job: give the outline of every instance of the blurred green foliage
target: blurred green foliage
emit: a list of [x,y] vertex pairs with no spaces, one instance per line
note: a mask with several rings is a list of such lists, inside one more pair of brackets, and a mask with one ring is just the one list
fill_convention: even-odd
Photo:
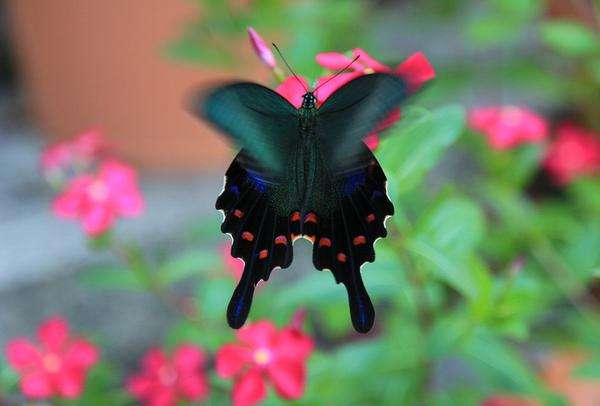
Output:
[[[390,235],[376,244],[377,262],[363,266],[364,280],[379,309],[375,332],[359,338],[351,330],[344,290],[332,284],[333,277],[299,265],[277,273],[257,291],[251,319],[268,318],[283,326],[300,306],[308,309],[308,329],[319,345],[309,364],[307,394],[295,404],[318,405],[432,405],[477,404],[493,394],[520,394],[553,406],[567,403],[541,380],[536,359],[556,348],[577,348],[593,355],[574,372],[574,376],[600,379],[600,305],[589,289],[600,284],[600,181],[598,177],[579,179],[558,192],[532,193],[530,187],[539,175],[543,145],[529,145],[506,151],[493,151],[481,137],[465,128],[465,108],[453,103],[474,88],[492,85],[525,95],[552,111],[569,110],[580,122],[600,131],[600,43],[598,30],[574,20],[547,18],[546,3],[539,0],[428,0],[416,3],[421,26],[460,23],[458,48],[490,57],[478,59],[451,58],[437,67],[438,79],[414,104],[428,106],[403,108],[402,118],[377,148],[377,156],[388,177],[389,192],[397,212],[387,223]],[[236,67],[237,47],[245,46],[245,29],[251,24],[265,37],[281,42],[288,59],[299,72],[313,78],[322,73],[313,60],[316,52],[374,46],[385,48],[373,21],[388,22],[382,31],[389,36],[407,34],[384,18],[394,15],[389,1],[376,10],[374,2],[347,0],[296,1],[258,0],[247,2],[196,0],[200,15],[168,49],[170,55],[187,61]],[[193,249],[152,263],[132,247],[124,253],[129,267],[92,268],[80,278],[86,286],[97,288],[162,291],[181,286],[188,289],[195,311],[194,317],[175,320],[165,341],[169,348],[186,341],[197,343],[212,353],[235,336],[225,323],[224,312],[235,282],[225,270],[218,251]],[[218,214],[214,219],[204,220],[191,234],[189,244],[201,245],[218,233]],[[108,378],[103,365],[94,374],[87,396],[123,396],[103,389]],[[211,372],[213,391],[210,404],[228,404],[230,385]],[[14,385],[14,376],[0,368],[0,389]],[[460,157],[460,170],[448,170],[447,156]],[[271,393],[266,405],[282,402]],[[489,99],[489,104],[503,104],[503,100]]]

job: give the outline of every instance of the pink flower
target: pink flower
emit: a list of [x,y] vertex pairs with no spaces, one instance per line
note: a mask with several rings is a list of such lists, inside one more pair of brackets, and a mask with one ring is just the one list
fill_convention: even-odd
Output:
[[266,44],[262,38],[251,26],[247,29],[250,41],[256,54],[263,63],[267,66],[272,69],[276,67],[276,60],[270,48]]
[[60,142],[48,147],[42,152],[41,159],[41,163],[43,171],[50,171],[60,169],[65,169],[73,165],[86,166],[109,150],[109,146],[100,130],[95,128],[86,131],[80,134],[71,140]]
[[224,345],[216,354],[216,370],[218,375],[223,378],[234,378],[232,397],[234,406],[248,406],[258,404],[266,397],[266,381],[272,385],[279,396],[285,399],[297,399],[303,396],[306,380],[306,361],[313,351],[314,343],[312,339],[301,331],[300,326],[303,317],[297,316],[292,324],[278,331],[272,322],[264,320],[246,326],[237,331],[238,342]]
[[547,137],[548,133],[548,122],[541,116],[536,114],[528,109],[511,106],[496,106],[498,107],[476,108],[470,110],[468,116],[468,123],[471,129],[483,133],[487,138],[492,148],[499,150],[510,149],[515,147],[523,143],[540,141]]
[[85,174],[72,179],[67,187],[55,200],[53,204],[53,211],[58,217],[78,219],[82,221],[84,230],[89,236],[95,236],[108,230],[119,216],[124,217],[131,217],[139,215],[143,209],[143,199],[138,189],[136,173],[133,168],[125,164],[113,160],[103,162],[100,166],[97,175]]
[[[347,66],[354,58],[359,57],[349,68],[354,71],[354,75],[367,74],[375,72],[380,72],[393,73],[400,76],[407,82],[410,91],[415,92],[425,83],[435,77],[435,70],[422,51],[415,53],[394,68],[388,67],[375,59],[362,49],[357,48],[352,51],[352,56],[350,57],[340,53],[331,52],[325,53],[321,53],[316,56],[317,63],[326,68],[333,71],[337,71]],[[347,81],[351,80],[353,76],[347,76]]]
[[176,405],[181,401],[187,401],[198,402],[206,399],[209,393],[209,389],[203,368],[205,360],[204,354],[200,348],[190,345],[180,345],[174,352],[170,359],[161,349],[151,349],[144,356],[141,362],[142,366],[141,371],[131,376],[126,384],[126,388],[129,393],[144,404],[152,406],[167,406]]
[[231,256],[231,243],[221,245],[221,254],[223,263],[225,267],[226,272],[232,276],[236,281],[240,281],[244,268],[244,263],[239,259]]
[[33,343],[24,337],[11,340],[6,346],[6,355],[8,362],[17,372],[20,376],[20,384],[23,395],[30,398],[41,399],[53,397],[76,398],[80,396],[83,390],[88,370],[99,360],[98,351],[94,345],[83,339],[70,336],[68,322],[61,318],[51,318],[42,323],[39,327],[37,333],[39,344]]
[[544,165],[554,180],[561,185],[567,184],[579,176],[596,174],[600,169],[600,134],[593,132],[572,124],[563,124],[557,131],[557,137],[551,144],[546,154]]
[[[297,78],[293,76],[289,76],[274,90],[289,101],[293,105],[297,108],[300,108],[302,104],[303,96],[306,92],[306,90],[309,86],[305,78],[301,76]],[[322,103],[317,94],[317,100],[318,104]]]

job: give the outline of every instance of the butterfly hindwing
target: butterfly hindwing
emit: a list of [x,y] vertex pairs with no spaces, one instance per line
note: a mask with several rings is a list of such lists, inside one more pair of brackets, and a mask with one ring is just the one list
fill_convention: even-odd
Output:
[[365,262],[371,262],[375,260],[374,244],[377,239],[386,235],[384,223],[386,217],[393,214],[393,206],[386,194],[386,178],[372,153],[363,144],[351,166],[347,166],[332,175],[332,190],[336,190],[337,207],[319,219],[319,227],[314,238],[313,263],[317,269],[327,269],[331,270],[337,283],[343,283],[347,289],[352,320],[355,329],[360,332],[370,331],[374,321],[374,310],[361,278],[360,269]]
[[269,198],[278,187],[277,183],[267,181],[258,174],[245,169],[243,164],[255,167],[257,166],[243,149],[234,160],[227,171],[224,190],[217,200],[216,208],[223,211],[225,217],[221,228],[223,232],[231,234],[233,241],[231,256],[244,260],[244,268],[242,276],[232,296],[227,312],[228,323],[234,328],[239,328],[244,324],[251,306],[254,289],[259,281],[268,279],[271,271],[276,267],[286,268],[291,264],[293,256],[290,217],[281,214]]

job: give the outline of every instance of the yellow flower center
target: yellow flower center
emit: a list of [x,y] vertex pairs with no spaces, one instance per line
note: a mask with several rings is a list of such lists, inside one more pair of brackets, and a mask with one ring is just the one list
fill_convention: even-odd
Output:
[[54,373],[58,372],[60,370],[62,363],[61,359],[55,354],[51,353],[49,353],[44,356],[42,360],[43,365],[47,372]]
[[164,366],[159,369],[158,374],[160,382],[165,386],[170,386],[176,382],[177,378],[177,374],[175,370],[171,367],[169,366]]
[[269,363],[271,359],[271,353],[268,349],[262,348],[255,351],[253,357],[256,364],[261,365],[265,365]]
[[514,126],[518,125],[521,121],[522,117],[522,113],[519,109],[515,107],[510,106],[508,107],[504,107],[501,111],[501,119],[506,125],[510,126]]
[[91,198],[96,201],[103,201],[107,199],[109,192],[108,188],[104,182],[98,180],[93,182],[89,187],[88,192]]
[[371,74],[376,72],[371,68],[369,67],[367,68],[365,68],[363,72],[366,74]]

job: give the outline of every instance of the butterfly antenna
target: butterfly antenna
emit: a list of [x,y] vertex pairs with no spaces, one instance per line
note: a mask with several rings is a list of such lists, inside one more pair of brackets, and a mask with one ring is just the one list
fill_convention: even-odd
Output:
[[305,84],[303,83],[288,63],[279,49],[275,43],[271,43],[287,67],[288,69],[296,79],[298,82],[305,90],[307,92],[309,91]]
[[326,84],[333,79],[342,73],[346,70],[359,59],[360,55],[357,55],[349,64],[342,69],[340,70],[324,82],[317,86],[313,92],[315,92],[321,87]]

